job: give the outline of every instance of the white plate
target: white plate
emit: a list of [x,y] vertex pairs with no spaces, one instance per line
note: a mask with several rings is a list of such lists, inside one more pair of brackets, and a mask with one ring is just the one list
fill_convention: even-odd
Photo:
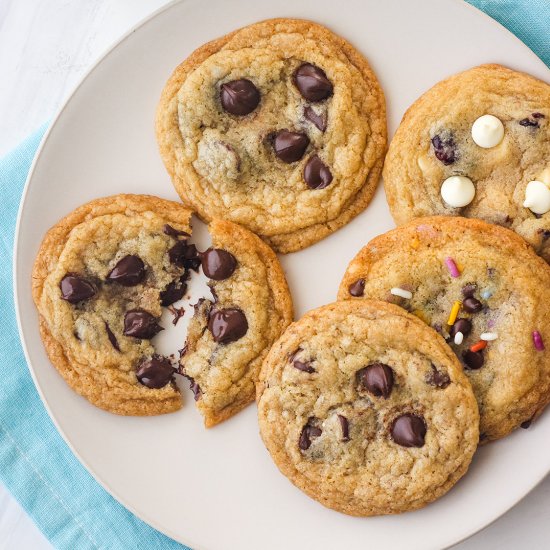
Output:
[[[95,66],[66,103],[44,141],[29,180],[20,213],[15,253],[16,304],[21,336],[31,372],[48,411],[66,441],[88,470],[114,497],[148,523],[177,540],[196,548],[223,549],[386,548],[430,549],[446,547],[476,532],[504,513],[537,484],[550,469],[550,414],[546,414],[528,431],[520,430],[504,440],[480,449],[467,476],[444,498],[420,511],[399,516],[364,519],[348,517],[322,507],[292,486],[276,469],[259,438],[254,406],[214,429],[205,431],[187,390],[183,411],[157,418],[124,418],[102,412],[71,391],[47,360],[37,329],[37,317],[30,293],[31,266],[45,230],[73,208],[91,199],[120,192],[151,193],[168,198],[177,198],[158,156],[153,129],[154,113],[159,94],[172,69],[196,47],[231,30],[265,18],[281,16],[308,18],[325,24],[357,46],[371,61],[387,96],[390,132],[394,131],[405,109],[425,90],[447,75],[484,62],[498,62],[548,80],[550,75],[544,64],[523,44],[495,22],[459,0],[349,0],[345,3],[332,0],[224,1],[187,0],[162,9],[126,37]],[[393,226],[381,187],[369,208],[350,224],[321,243],[282,259],[294,297],[297,317],[309,309],[333,301],[346,264],[366,241]]]

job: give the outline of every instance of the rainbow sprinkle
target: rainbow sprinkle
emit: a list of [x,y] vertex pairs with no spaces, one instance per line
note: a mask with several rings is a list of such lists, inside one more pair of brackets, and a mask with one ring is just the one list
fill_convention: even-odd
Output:
[[475,352],[481,351],[483,349],[487,346],[487,342],[482,340],[478,342],[470,347],[470,351]]
[[447,267],[450,273],[451,277],[456,278],[460,277],[460,272],[455,262],[451,257],[447,257],[446,259],[445,257],[445,264]]
[[480,335],[480,339],[484,341],[492,341],[497,339],[498,338],[498,334],[494,332],[485,332]]
[[461,332],[457,332],[455,335],[454,339],[454,343],[457,345],[458,345],[462,344],[464,337],[463,333]]
[[412,292],[406,290],[399,287],[393,287],[390,291],[391,294],[397,296],[407,299],[411,299],[412,297]]
[[533,342],[535,348],[539,351],[543,351],[545,348],[540,332],[535,330],[532,334]]
[[455,322],[460,309],[462,304],[460,301],[455,301],[451,309],[451,310],[447,323],[451,327]]

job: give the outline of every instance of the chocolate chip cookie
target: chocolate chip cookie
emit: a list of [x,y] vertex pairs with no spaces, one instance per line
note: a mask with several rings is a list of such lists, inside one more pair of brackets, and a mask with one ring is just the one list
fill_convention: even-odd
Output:
[[503,437],[519,426],[528,423],[541,413],[550,400],[550,357],[544,346],[550,343],[550,268],[525,241],[511,231],[479,220],[440,216],[418,219],[375,238],[359,252],[348,267],[340,287],[338,297],[343,300],[364,298],[385,300],[398,305],[419,317],[443,336],[459,358],[477,396],[481,419],[481,441],[485,442]]
[[479,218],[514,230],[528,241],[546,260],[550,261],[550,130],[550,85],[525,74],[497,65],[483,65],[453,76],[435,85],[408,109],[391,143],[384,167],[385,190],[392,214],[397,224],[402,224],[415,217],[434,215],[447,215]]
[[342,301],[312,311],[290,326],[270,351],[264,363],[258,388],[258,410],[261,436],[281,472],[303,491],[326,506],[351,515],[367,516],[402,512],[419,508],[445,494],[466,471],[478,442],[478,410],[471,387],[452,351],[438,334],[416,318],[393,305],[375,301]]
[[[180,204],[148,196],[119,195],[93,201],[75,210],[50,230],[42,243],[33,271],[33,296],[39,311],[41,334],[51,361],[71,387],[95,405],[114,413],[132,415],[150,415],[170,412],[181,408],[181,398],[173,376],[181,371],[175,359],[157,354],[151,339],[164,328],[160,322],[162,308],[171,306],[186,295],[188,278],[191,270],[198,271],[202,265],[205,275],[215,281],[237,286],[231,291],[239,297],[246,293],[246,299],[235,300],[240,306],[239,314],[252,326],[245,352],[228,354],[227,336],[210,352],[226,358],[222,367],[225,377],[215,374],[213,367],[204,385],[228,405],[248,399],[248,371],[255,367],[251,362],[283,329],[282,315],[288,325],[291,319],[291,302],[283,275],[273,252],[255,236],[232,224],[214,221],[211,225],[217,247],[201,253],[189,240],[191,212]],[[258,273],[255,280],[239,275],[251,271]],[[209,403],[210,395],[205,391],[204,399]],[[239,244],[233,246],[232,239],[239,239]],[[263,331],[257,340],[256,331]]]
[[202,46],[176,68],[165,87],[157,110],[156,129],[161,155],[178,193],[204,219],[222,218],[241,224],[259,235],[280,252],[296,251],[318,241],[347,223],[367,206],[378,183],[386,145],[386,124],[384,96],[375,76],[364,57],[347,42],[320,25],[304,20],[273,19],[248,26]]
[[195,307],[195,314],[190,323],[187,340],[181,359],[181,372],[189,379],[199,410],[203,414],[206,427],[210,427],[233,415],[254,400],[256,383],[261,364],[270,347],[292,320],[292,302],[282,269],[275,254],[261,239],[236,224],[226,221],[214,220],[208,228],[212,237],[212,247],[201,254],[203,272],[208,277],[213,299],[200,300]]

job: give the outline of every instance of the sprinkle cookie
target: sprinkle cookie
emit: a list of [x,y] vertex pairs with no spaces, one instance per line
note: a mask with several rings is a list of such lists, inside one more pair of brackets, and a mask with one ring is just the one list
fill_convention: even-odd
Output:
[[261,436],[279,469],[300,489],[326,506],[351,515],[367,516],[402,512],[419,508],[445,494],[466,471],[478,443],[478,411],[472,389],[455,356],[439,335],[415,317],[393,305],[374,301],[359,300],[335,303],[312,311],[291,326],[275,344],[265,360],[258,389],[258,412]]
[[303,248],[323,238],[347,223],[367,206],[377,186],[386,146],[386,120],[384,96],[375,76],[364,57],[347,42],[320,25],[304,20],[272,19],[243,28],[199,48],[173,72],[163,92],[157,112],[157,138],[164,163],[181,198],[206,220],[220,218],[239,223],[258,234],[279,252],[292,252]]
[[435,85],[408,109],[391,143],[384,167],[385,190],[392,215],[399,226],[417,216],[443,215],[479,218],[514,230],[528,241],[542,257],[550,262],[550,86],[528,75],[497,65],[483,65],[453,76]]
[[439,332],[447,341],[460,360],[477,397],[481,419],[481,443],[503,437],[519,426],[526,426],[541,413],[550,400],[550,358],[544,344],[550,342],[550,268],[525,241],[511,231],[482,221],[455,217],[432,217],[418,219],[374,239],[359,252],[349,265],[340,286],[338,297],[342,300],[367,298],[384,300],[398,305],[412,313]]

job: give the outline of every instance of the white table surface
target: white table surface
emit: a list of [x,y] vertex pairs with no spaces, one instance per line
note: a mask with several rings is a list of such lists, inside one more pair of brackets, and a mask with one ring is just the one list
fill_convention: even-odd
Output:
[[[104,0],[0,0],[0,158],[54,114],[72,88],[95,60],[121,35],[147,15],[164,4],[166,0],[119,0],[115,2]],[[519,504],[499,520],[480,533],[455,547],[456,550],[515,550],[520,547],[536,550],[550,549],[550,476]],[[0,483],[0,550],[44,550],[51,547],[18,504]]]

